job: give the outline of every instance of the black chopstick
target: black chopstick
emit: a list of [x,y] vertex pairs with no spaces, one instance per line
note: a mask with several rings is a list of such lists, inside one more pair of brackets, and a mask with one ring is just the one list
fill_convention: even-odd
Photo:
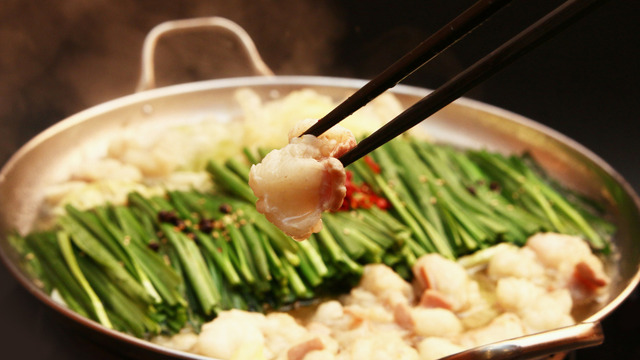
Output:
[[489,18],[499,10],[513,0],[480,0],[447,24],[366,84],[311,127],[304,133],[318,136],[387,90],[394,86],[423,65],[428,62],[441,52],[458,41]]
[[339,159],[345,167],[360,158],[419,123],[459,97],[472,88],[567,27],[608,0],[567,0],[567,1],[478,61],[406,110],[372,134],[363,140],[354,148]]

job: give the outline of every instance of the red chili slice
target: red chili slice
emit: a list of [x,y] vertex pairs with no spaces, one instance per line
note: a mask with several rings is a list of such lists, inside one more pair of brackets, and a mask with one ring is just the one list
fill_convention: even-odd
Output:
[[[359,208],[368,209],[373,206],[377,206],[381,209],[386,210],[390,207],[389,203],[386,199],[375,194],[373,190],[366,184],[357,185],[353,181],[353,173],[347,170],[346,175],[346,181],[345,185],[346,189],[346,195],[340,210],[345,211],[357,209]],[[373,161],[371,164],[377,165]]]
[[379,174],[381,171],[380,167],[374,160],[371,156],[367,155],[364,158],[365,163],[366,163],[375,174]]

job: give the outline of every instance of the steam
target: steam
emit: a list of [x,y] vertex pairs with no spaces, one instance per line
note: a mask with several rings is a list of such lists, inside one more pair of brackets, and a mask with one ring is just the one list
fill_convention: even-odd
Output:
[[[152,27],[166,20],[207,16],[222,16],[237,22],[251,35],[267,64],[278,74],[323,74],[334,61],[333,46],[343,31],[338,12],[325,2],[292,0],[267,1],[245,0],[224,1],[212,0],[141,0],[137,1],[83,0],[67,0],[59,2],[4,0],[0,12],[0,41],[3,45],[3,55],[0,59],[0,130],[7,141],[0,142],[0,163],[31,137],[49,125],[85,108],[132,93],[138,80],[141,47],[145,36]],[[164,40],[157,51],[159,85],[251,74],[239,51],[227,35],[203,32],[198,32]]]

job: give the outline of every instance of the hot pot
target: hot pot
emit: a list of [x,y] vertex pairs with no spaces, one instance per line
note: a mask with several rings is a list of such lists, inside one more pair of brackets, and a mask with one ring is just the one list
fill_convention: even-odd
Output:
[[[33,295],[68,325],[79,329],[93,339],[122,353],[134,357],[200,359],[200,356],[165,348],[104,327],[69,310],[44,293],[19,265],[18,255],[6,240],[11,231],[27,232],[37,216],[44,192],[47,187],[66,178],[71,168],[89,154],[101,153],[109,141],[129,126],[150,123],[159,124],[211,114],[236,114],[239,110],[233,93],[240,88],[250,88],[264,98],[281,96],[304,87],[340,100],[365,84],[364,80],[309,76],[274,76],[261,59],[247,34],[235,24],[223,18],[204,18],[164,23],[155,28],[147,37],[143,51],[142,74],[138,92],[91,108],[65,119],[36,136],[15,153],[0,172],[0,257],[11,274]],[[612,277],[610,295],[606,302],[589,310],[577,325],[489,345],[451,356],[451,358],[513,358],[536,357],[602,343],[604,337],[599,323],[628,297],[640,280],[640,200],[629,184],[604,161],[584,147],[550,128],[518,115],[480,102],[461,98],[420,124],[435,140],[467,148],[481,148],[508,153],[529,152],[552,176],[563,184],[602,203],[609,217],[617,227],[614,243],[614,253],[609,260]],[[159,38],[171,32],[201,28],[210,27],[232,32],[246,51],[254,68],[261,76],[221,79],[177,85],[154,89],[153,57],[155,45]],[[398,86],[391,90],[404,106],[409,106],[427,94],[429,89],[406,86]]]

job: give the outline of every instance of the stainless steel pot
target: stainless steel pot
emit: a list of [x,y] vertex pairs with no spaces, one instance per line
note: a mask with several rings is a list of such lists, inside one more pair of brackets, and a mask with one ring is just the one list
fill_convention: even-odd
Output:
[[[365,84],[362,80],[338,78],[299,76],[274,76],[261,59],[247,34],[231,21],[219,18],[204,18],[165,23],[155,28],[147,38],[143,52],[143,67],[139,88],[141,92],[96,106],[63,120],[38,135],[21,148],[0,171],[0,256],[8,269],[25,288],[71,326],[77,327],[106,346],[112,346],[122,353],[138,357],[200,359],[199,356],[165,348],[104,327],[71,311],[57,303],[40,289],[19,266],[20,260],[7,241],[7,235],[12,231],[27,232],[38,215],[45,188],[66,178],[71,168],[82,160],[85,154],[102,151],[110,139],[117,137],[123,128],[136,124],[157,123],[217,113],[234,114],[240,110],[232,95],[238,89],[249,87],[264,98],[282,96],[299,89],[310,88],[337,99],[343,98]],[[633,290],[640,280],[640,201],[634,191],[618,173],[596,155],[563,135],[522,116],[488,105],[467,99],[460,99],[421,124],[436,140],[468,148],[481,148],[511,153],[527,151],[560,182],[601,202],[618,228],[614,241],[615,253],[609,261],[613,276],[609,299],[602,306],[591,308],[578,325],[480,347],[450,358],[519,358],[532,357],[599,344],[604,338],[598,323],[619,305]],[[153,56],[155,44],[161,36],[174,31],[184,31],[203,27],[223,28],[235,34],[246,50],[256,71],[262,76],[224,79],[192,83],[154,89]],[[404,106],[409,106],[428,93],[427,89],[398,85],[392,91]]]

